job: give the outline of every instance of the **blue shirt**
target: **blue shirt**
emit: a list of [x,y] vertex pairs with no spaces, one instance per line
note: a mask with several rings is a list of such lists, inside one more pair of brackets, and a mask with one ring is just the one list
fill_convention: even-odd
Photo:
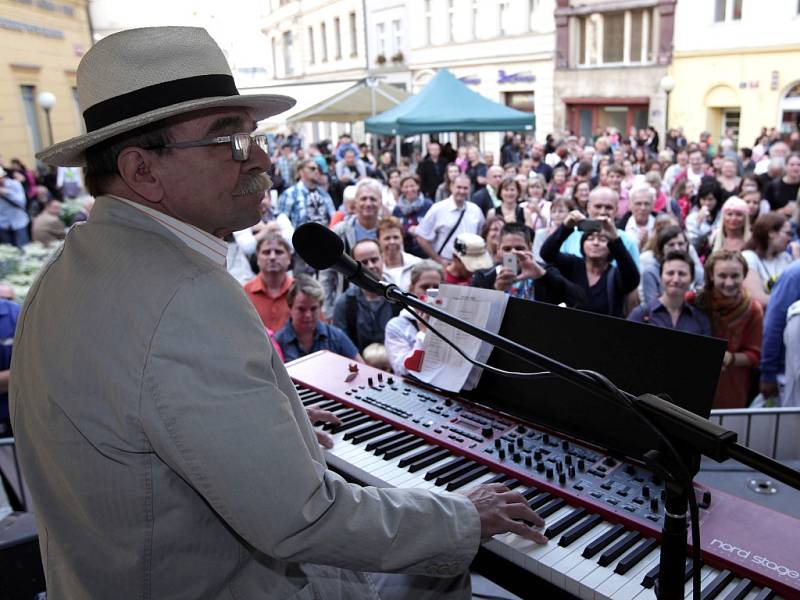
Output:
[[800,298],[800,261],[794,261],[778,278],[772,290],[764,319],[764,331],[760,366],[761,372],[761,380],[767,382],[775,382],[778,374],[784,373],[785,348],[783,339],[788,307]]
[[684,302],[677,323],[673,325],[671,316],[665,306],[657,298],[648,304],[646,308],[640,305],[635,308],[628,317],[628,320],[641,323],[649,323],[661,327],[699,335],[712,336],[709,318],[695,307]]
[[275,334],[274,338],[281,348],[284,354],[285,361],[288,362],[320,350],[327,350],[354,359],[358,352],[357,348],[344,332],[340,328],[318,321],[311,347],[307,352],[301,347],[290,319],[282,329]]
[[[583,257],[580,246],[580,241],[583,233],[576,229],[561,245],[560,251],[567,254],[571,254],[579,257]],[[617,229],[618,236],[622,241],[627,251],[630,255],[638,269],[640,265],[639,260],[639,252],[637,243],[630,238],[623,230]],[[612,260],[612,264],[616,266],[616,261]]]
[[357,219],[354,222],[354,228],[355,238],[356,242],[360,241],[364,239],[377,239],[377,229],[367,229],[360,225]]
[[[10,367],[15,329],[20,310],[19,305],[14,302],[0,298],[0,371],[8,370]],[[0,422],[9,419],[8,398],[7,393],[0,394]]]
[[[277,212],[286,214],[292,224],[296,228],[308,221],[315,221],[327,226],[336,210],[330,196],[326,191],[319,187],[314,190],[310,190],[299,180],[296,184],[285,190],[278,200]],[[308,202],[313,196],[314,202]]]

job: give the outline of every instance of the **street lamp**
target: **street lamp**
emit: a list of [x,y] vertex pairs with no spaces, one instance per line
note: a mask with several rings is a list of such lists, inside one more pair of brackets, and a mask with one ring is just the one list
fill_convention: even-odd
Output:
[[45,91],[38,94],[37,101],[39,105],[45,112],[49,138],[49,144],[51,145],[54,143],[51,120],[50,111],[56,103],[56,96],[50,92]]
[[666,94],[665,119],[665,125],[666,135],[669,131],[669,102],[670,94],[675,87],[676,83],[673,77],[669,75],[665,75],[660,81],[659,86]]

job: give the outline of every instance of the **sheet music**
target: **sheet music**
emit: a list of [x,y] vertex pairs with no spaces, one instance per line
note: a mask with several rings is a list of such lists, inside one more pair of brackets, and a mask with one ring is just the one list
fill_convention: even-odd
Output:
[[[507,303],[507,295],[501,291],[453,285],[442,285],[439,290],[437,306],[452,315],[495,333],[499,331]],[[421,371],[417,374],[418,378],[441,389],[458,392],[473,389],[478,382],[483,369],[474,367],[451,347],[434,334],[428,333],[423,344],[424,357]],[[491,352],[492,346],[437,319],[431,318],[431,325],[472,359],[485,363]]]

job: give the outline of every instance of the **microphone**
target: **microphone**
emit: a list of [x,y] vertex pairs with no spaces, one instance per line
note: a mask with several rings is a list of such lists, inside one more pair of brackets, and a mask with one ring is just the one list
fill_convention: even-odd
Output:
[[292,237],[292,243],[296,252],[311,266],[317,271],[332,269],[344,276],[349,282],[367,291],[384,297],[393,302],[397,302],[397,294],[403,294],[397,285],[381,281],[345,252],[344,244],[341,238],[330,229],[318,223],[312,222],[307,222],[296,229]]

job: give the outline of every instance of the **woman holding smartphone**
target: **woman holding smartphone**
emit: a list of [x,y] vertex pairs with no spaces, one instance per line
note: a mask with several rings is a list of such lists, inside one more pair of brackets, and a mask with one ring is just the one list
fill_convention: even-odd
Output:
[[[585,310],[625,318],[625,302],[628,294],[637,288],[640,278],[636,264],[619,237],[614,221],[604,216],[594,220],[586,219],[581,212],[574,210],[568,214],[564,222],[544,243],[541,250],[542,259],[554,265],[566,279],[576,284],[585,291],[587,299]],[[583,233],[580,243],[582,257],[559,252],[561,245],[569,236],[576,225]],[[617,266],[612,265],[613,260],[617,261]]]

